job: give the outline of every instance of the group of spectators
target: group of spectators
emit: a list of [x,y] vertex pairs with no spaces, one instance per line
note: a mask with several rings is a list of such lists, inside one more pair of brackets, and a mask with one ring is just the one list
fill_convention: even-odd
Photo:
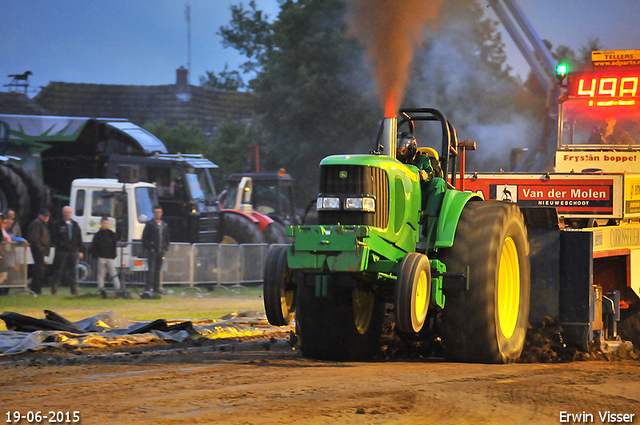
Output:
[[[6,216],[0,212],[0,226],[2,234],[1,242],[26,242],[22,237],[20,225],[16,221],[16,215],[14,210],[8,210]],[[10,281],[15,278],[15,268],[14,268],[16,260],[15,251],[1,249],[0,252],[0,285],[8,279]],[[0,295],[6,295],[8,292],[8,288],[0,288]]]
[[[30,223],[27,230],[26,239],[22,238],[20,226],[16,219],[15,211],[8,210],[6,219],[0,212],[0,222],[2,226],[2,242],[23,242],[29,245],[33,259],[33,266],[30,290],[39,295],[46,284],[45,259],[49,254],[51,247],[55,247],[55,252],[51,285],[51,293],[56,295],[62,283],[68,284],[71,294],[79,294],[76,273],[78,262],[84,255],[84,246],[79,224],[71,218],[72,212],[70,206],[65,206],[62,211],[62,219],[50,224],[50,213],[48,209],[42,209],[37,218]],[[162,208],[156,205],[153,210],[154,217],[146,223],[142,237],[142,243],[148,257],[148,271],[143,299],[160,298],[160,272],[163,260],[170,243],[170,236],[167,223],[162,220]],[[101,220],[101,229],[94,236],[88,251],[97,259],[98,269],[97,277],[98,293],[104,294],[105,275],[112,280],[116,293],[122,293],[123,289],[117,273],[115,260],[116,256],[117,238],[116,233],[109,229],[109,217],[103,216]],[[0,267],[0,286],[9,276],[11,268]],[[11,260],[7,250],[3,250],[4,255],[0,255],[0,264],[6,266]],[[0,295],[5,295],[9,288],[0,288]]]

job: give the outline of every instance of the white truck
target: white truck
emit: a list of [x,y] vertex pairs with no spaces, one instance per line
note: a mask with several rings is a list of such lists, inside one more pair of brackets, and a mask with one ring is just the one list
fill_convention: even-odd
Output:
[[[70,202],[73,220],[77,221],[81,229],[83,242],[88,246],[99,229],[102,215],[109,217],[109,228],[117,233],[120,244],[117,250],[117,264],[126,271],[143,271],[147,269],[146,258],[142,257],[142,249],[139,243],[141,239],[145,223],[152,218],[152,207],[158,203],[155,184],[143,182],[129,183],[122,183],[115,179],[77,179],[72,182]],[[89,256],[79,262],[79,275],[77,279],[81,282],[87,280],[91,275],[91,260]]]

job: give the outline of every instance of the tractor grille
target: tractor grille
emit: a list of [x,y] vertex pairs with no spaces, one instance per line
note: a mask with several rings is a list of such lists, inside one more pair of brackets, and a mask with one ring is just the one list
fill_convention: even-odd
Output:
[[221,213],[217,211],[202,212],[198,218],[198,224],[199,234],[198,241],[202,243],[219,243],[222,239],[222,232],[220,231],[221,223]]
[[[320,186],[320,193],[326,196],[333,195],[339,196],[343,203],[346,196],[354,196],[373,195],[376,203],[376,209],[375,213],[368,212],[350,211],[342,209],[337,211],[318,211],[319,224],[367,225],[382,228],[387,228],[389,213],[389,187],[388,178],[383,169],[365,166],[351,165],[327,165],[321,167]],[[346,171],[346,178],[339,177],[345,173]]]

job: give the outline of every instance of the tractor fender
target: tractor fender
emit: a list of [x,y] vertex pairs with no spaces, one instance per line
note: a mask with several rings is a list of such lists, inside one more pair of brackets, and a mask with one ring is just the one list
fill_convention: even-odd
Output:
[[268,225],[274,222],[274,220],[268,216],[259,212],[255,211],[254,210],[251,214],[258,222],[259,223],[260,231],[263,232]]
[[237,210],[229,209],[222,209],[223,214],[233,214],[240,215],[245,217],[254,223],[259,223],[259,220],[250,214]]
[[465,205],[469,202],[484,201],[481,196],[472,192],[461,192],[457,190],[447,190],[444,195],[439,217],[435,244],[435,248],[448,248],[452,246],[460,217]]

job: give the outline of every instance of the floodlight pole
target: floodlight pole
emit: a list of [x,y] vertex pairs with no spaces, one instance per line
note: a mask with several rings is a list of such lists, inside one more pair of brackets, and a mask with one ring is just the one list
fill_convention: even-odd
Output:
[[187,3],[185,11],[187,24],[188,34],[188,63],[187,70],[188,68],[187,80],[187,84],[189,84],[191,71],[191,32],[190,9],[190,5],[191,4]]

